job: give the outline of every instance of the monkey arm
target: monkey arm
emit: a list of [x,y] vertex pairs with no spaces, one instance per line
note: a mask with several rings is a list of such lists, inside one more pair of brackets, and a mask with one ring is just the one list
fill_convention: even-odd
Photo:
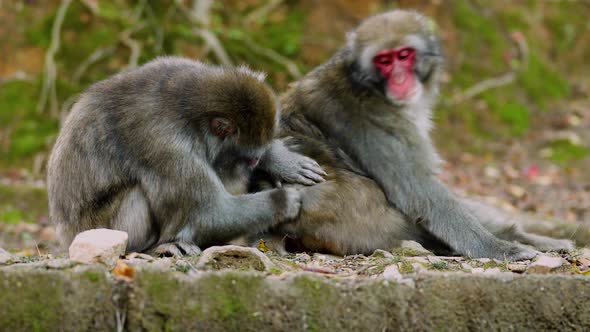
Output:
[[146,191],[150,207],[160,224],[160,242],[178,241],[193,242],[198,246],[220,244],[250,232],[261,232],[286,220],[294,218],[299,213],[301,199],[298,191],[293,188],[275,189],[253,194],[233,195],[227,191],[214,169],[203,159],[176,154],[177,158],[161,158],[157,173],[152,167],[152,172],[143,176],[142,188]]
[[282,139],[275,139],[261,160],[258,167],[266,171],[275,179],[279,181],[284,181],[290,183],[296,183],[306,185],[311,185],[325,181],[323,176],[327,175],[317,162],[310,158],[289,150],[285,145]]
[[494,257],[498,258],[509,257],[522,252],[522,248],[505,241],[496,238],[480,224],[456,196],[452,193],[433,175],[428,166],[422,166],[426,162],[419,158],[424,152],[419,149],[409,147],[397,138],[378,128],[374,128],[369,135],[352,138],[341,135],[341,141],[371,178],[379,184],[389,201],[411,221],[420,223],[424,228],[445,242],[458,252],[464,255],[475,257]]

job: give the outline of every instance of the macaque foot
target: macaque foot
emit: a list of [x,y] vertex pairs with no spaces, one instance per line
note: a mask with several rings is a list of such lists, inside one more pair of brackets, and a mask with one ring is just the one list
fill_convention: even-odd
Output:
[[558,239],[544,238],[543,241],[539,241],[535,243],[535,247],[541,251],[559,251],[563,250],[568,251],[572,251],[575,247],[574,242],[570,240],[562,239]]
[[162,244],[150,251],[150,254],[154,256],[165,257],[177,257],[198,255],[202,252],[200,248],[194,244],[183,242],[172,242]]
[[531,259],[540,254],[540,252],[532,248],[513,243],[506,241],[500,241],[494,248],[488,251],[483,251],[479,254],[474,256],[474,258],[489,258],[501,260],[506,261],[518,261]]

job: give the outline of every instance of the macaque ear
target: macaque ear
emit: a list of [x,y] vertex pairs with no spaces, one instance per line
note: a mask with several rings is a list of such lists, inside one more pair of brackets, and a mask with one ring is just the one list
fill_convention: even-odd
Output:
[[222,118],[218,117],[219,118],[213,118],[210,123],[210,128],[213,134],[218,137],[224,138],[232,135],[236,132],[236,127],[234,123],[230,120],[226,118]]

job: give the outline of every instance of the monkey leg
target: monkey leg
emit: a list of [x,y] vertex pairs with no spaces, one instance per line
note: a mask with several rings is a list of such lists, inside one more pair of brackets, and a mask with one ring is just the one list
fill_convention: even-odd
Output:
[[518,242],[522,244],[530,245],[541,251],[558,250],[571,250],[575,247],[572,241],[564,239],[555,239],[548,237],[525,232],[519,220],[522,222],[523,217],[514,214],[510,214],[499,209],[475,200],[466,198],[462,200],[471,213],[473,213],[483,226],[499,238],[507,241]]
[[120,202],[119,207],[112,220],[111,228],[127,232],[129,237],[127,247],[127,252],[141,252],[154,245],[157,240],[156,233],[153,229],[150,216],[149,205],[146,197],[139,187],[134,187],[126,192],[122,197]]
[[[309,187],[300,188],[303,194],[302,210],[300,216],[296,222],[283,225],[277,235],[286,234],[290,237],[298,239],[305,248],[309,250],[339,255],[356,254],[370,254],[377,249],[383,249],[388,250],[399,246],[402,240],[413,240],[423,243],[430,237],[414,223],[406,222],[403,216],[387,202],[385,196],[375,182],[368,178],[343,170],[328,170],[329,177],[326,182]],[[436,240],[429,243],[437,247]]]

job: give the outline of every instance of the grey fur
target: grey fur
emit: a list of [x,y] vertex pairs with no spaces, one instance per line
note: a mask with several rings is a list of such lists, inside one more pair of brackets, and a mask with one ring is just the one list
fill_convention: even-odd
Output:
[[[342,254],[369,253],[376,249],[390,249],[403,240],[415,240],[439,252],[455,252],[466,256],[516,260],[533,258],[537,252],[516,242],[534,245],[541,249],[570,249],[573,243],[524,233],[511,219],[490,208],[485,208],[456,196],[437,179],[440,159],[429,137],[431,108],[437,97],[442,58],[437,39],[427,26],[425,17],[413,12],[395,11],[369,18],[349,35],[349,42],[334,57],[294,84],[282,97],[284,115],[282,120],[281,136],[295,138],[291,149],[315,159],[328,173],[326,182],[303,189],[303,203],[301,215],[294,223],[284,224],[276,234],[296,239],[309,249]],[[393,49],[402,45],[416,48],[415,75],[420,82],[413,97],[408,100],[398,100],[386,91],[384,79],[371,63],[371,58],[382,49]]]
[[[48,164],[48,188],[50,217],[55,224],[64,247],[69,245],[75,235],[84,230],[102,227],[123,230],[129,233],[128,251],[148,251],[153,249],[174,253],[196,253],[200,247],[221,244],[243,234],[254,231],[259,232],[295,217],[299,212],[301,201],[299,192],[295,188],[278,189],[252,194],[244,194],[252,166],[243,161],[247,158],[261,159],[271,142],[279,116],[273,92],[262,82],[263,76],[244,68],[225,68],[207,65],[187,59],[169,57],[155,60],[137,69],[121,73],[89,87],[74,106],[59,135]],[[222,116],[237,120],[241,112],[252,112],[253,124],[236,123],[239,134],[223,138],[212,135],[209,129],[210,116]],[[260,126],[259,130],[250,126]]]

